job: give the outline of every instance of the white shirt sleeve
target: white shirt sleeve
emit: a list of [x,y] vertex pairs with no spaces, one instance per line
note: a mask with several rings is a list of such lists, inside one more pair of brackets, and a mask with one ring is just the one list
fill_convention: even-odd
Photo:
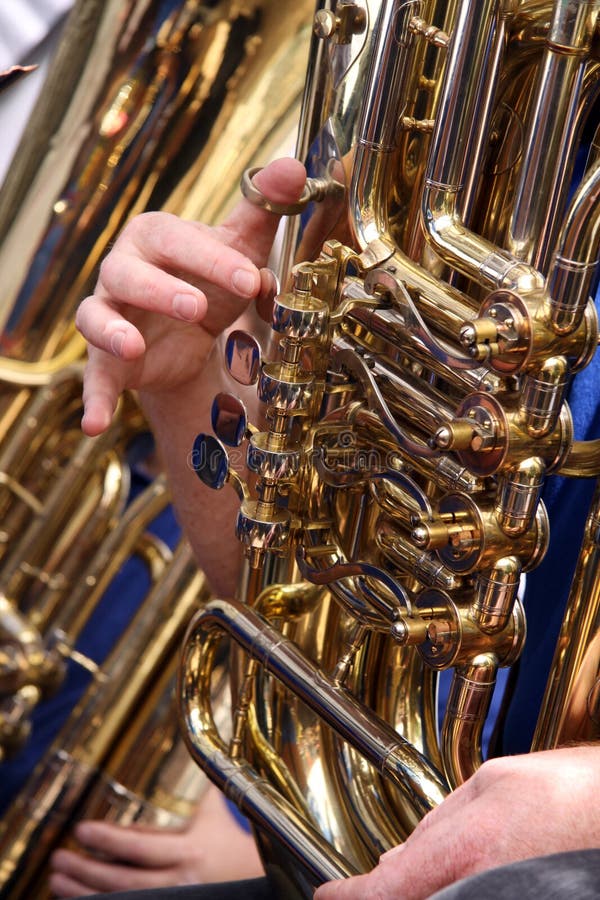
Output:
[[61,25],[74,0],[0,0],[0,71],[4,71],[17,64],[33,64],[38,66],[37,70],[23,77],[0,94],[0,186],[3,181],[31,111],[44,82],[49,64],[59,39]]
[[0,72],[14,65],[29,62],[29,56],[45,39],[73,4],[73,0],[4,0],[0,5]]

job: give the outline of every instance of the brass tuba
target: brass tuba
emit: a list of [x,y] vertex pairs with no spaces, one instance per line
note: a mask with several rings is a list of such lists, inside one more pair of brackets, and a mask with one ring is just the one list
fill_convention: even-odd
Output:
[[[213,489],[237,489],[241,503],[234,529],[246,552],[239,599],[214,599],[195,615],[188,631],[179,677],[181,715],[191,753],[211,779],[254,821],[264,857],[289,896],[307,897],[322,880],[365,870],[483,762],[481,740],[498,670],[514,665],[526,644],[526,618],[519,591],[523,577],[541,563],[549,542],[549,520],[541,494],[550,475],[597,477],[600,472],[599,440],[576,440],[567,395],[574,377],[593,360],[598,343],[598,321],[593,299],[600,251],[599,0],[328,0],[317,5],[297,152],[311,176],[284,239],[283,290],[274,301],[271,348],[264,354],[253,335],[239,330],[229,337],[225,355],[233,380],[256,385],[267,425],[259,430],[234,395],[215,398],[215,435],[199,435],[193,451],[198,476]],[[598,737],[599,606],[598,549],[599,497],[592,507],[533,748]],[[212,661],[223,638],[235,646],[231,738],[220,735],[210,703]],[[245,443],[248,475],[233,470],[226,447]],[[446,671],[452,677],[439,729],[435,686]],[[247,197],[266,206],[249,173],[242,183]],[[577,178],[576,160],[587,145],[589,153]]]

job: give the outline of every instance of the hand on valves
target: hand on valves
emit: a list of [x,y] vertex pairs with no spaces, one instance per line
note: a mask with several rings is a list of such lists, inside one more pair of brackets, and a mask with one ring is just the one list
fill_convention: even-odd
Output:
[[[238,501],[233,491],[219,494],[218,501],[210,500],[187,460],[197,431],[210,431],[210,409],[214,395],[223,387],[220,365],[206,366],[217,337],[243,313],[250,302],[274,291],[273,275],[265,268],[279,218],[243,199],[223,224],[215,228],[182,220],[165,213],[146,213],[133,219],[123,231],[102,265],[95,292],[80,305],[76,324],[89,344],[89,361],[85,371],[83,431],[92,436],[101,433],[108,425],[122,390],[137,389],[170,478],[174,500],[182,524],[215,590],[230,596],[237,581],[236,567],[232,563],[238,547],[223,555],[222,533],[231,533]],[[289,203],[302,194],[306,177],[304,167],[296,160],[284,159],[274,162],[255,176],[255,184],[272,202]],[[216,507],[211,536],[197,534],[198,511],[210,503]]]

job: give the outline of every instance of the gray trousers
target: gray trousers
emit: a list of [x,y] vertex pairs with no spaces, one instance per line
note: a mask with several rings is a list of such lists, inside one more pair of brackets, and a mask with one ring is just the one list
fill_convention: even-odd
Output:
[[437,900],[503,900],[595,900],[600,897],[600,848],[553,855],[526,860],[522,862],[500,867],[464,879],[432,895]]
[[[490,870],[462,880],[436,893],[430,900],[600,900],[600,848],[540,857]],[[110,896],[115,900],[289,900],[275,892],[266,878],[231,883],[117,893]],[[96,900],[107,895],[95,895]]]

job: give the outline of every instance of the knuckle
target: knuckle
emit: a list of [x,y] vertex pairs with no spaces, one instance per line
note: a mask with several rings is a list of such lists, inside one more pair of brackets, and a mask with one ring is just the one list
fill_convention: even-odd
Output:
[[217,278],[220,261],[219,257],[216,254],[209,257],[206,261],[206,273],[205,277],[209,282],[213,282]]
[[99,283],[111,291],[115,284],[119,282],[120,264],[120,252],[114,247],[109,254],[101,261],[99,268],[99,273],[98,277]]
[[507,777],[511,778],[515,770],[514,764],[510,757],[499,757],[486,760],[466,784],[470,789],[472,797],[475,798],[489,792],[493,788],[497,786],[500,781],[504,781]]
[[178,257],[181,247],[181,238],[175,233],[166,229],[161,234],[159,241],[149,243],[153,257],[163,264],[167,266],[175,261]]
[[144,211],[134,216],[127,222],[122,231],[121,236],[133,240],[150,234],[160,228],[162,222],[167,214],[156,211]]
[[124,232],[129,240],[145,258],[155,259],[162,261],[171,258],[179,243],[178,232],[177,226],[178,220],[172,214],[160,211],[146,211],[134,217],[128,224]]

